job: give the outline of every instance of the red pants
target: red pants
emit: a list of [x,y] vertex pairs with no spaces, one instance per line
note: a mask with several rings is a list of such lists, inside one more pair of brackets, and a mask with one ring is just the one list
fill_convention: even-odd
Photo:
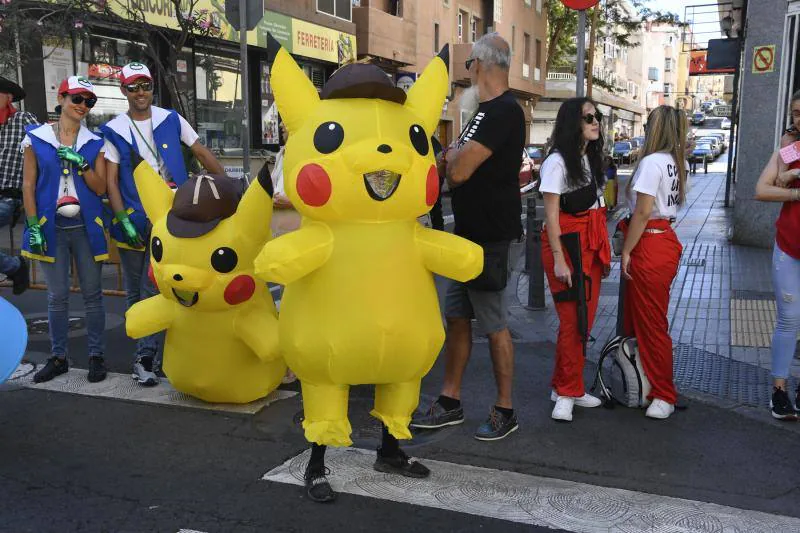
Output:
[[678,270],[682,247],[668,221],[656,220],[648,222],[647,228],[665,230],[661,234],[644,233],[631,254],[629,270],[632,280],[625,280],[624,323],[625,334],[637,338],[642,365],[652,388],[648,399],[658,398],[672,404],[676,403],[677,395],[673,379],[673,349],[667,317],[671,284]]
[[[591,278],[591,293],[587,292],[588,299],[587,308],[588,331],[592,328],[598,304],[601,283],[604,269],[610,264],[610,247],[606,224],[606,209],[589,210],[584,216],[577,216],[561,213],[559,223],[562,234],[580,232],[583,269],[585,274]],[[556,358],[551,387],[561,396],[580,397],[585,393],[583,374],[585,359],[583,353],[582,332],[578,330],[577,317],[577,301],[554,303],[559,317],[559,327],[556,350]],[[545,228],[542,234],[542,258],[551,293],[555,294],[569,287],[556,278],[554,272],[554,259]],[[573,269],[569,256],[565,253],[567,264]]]

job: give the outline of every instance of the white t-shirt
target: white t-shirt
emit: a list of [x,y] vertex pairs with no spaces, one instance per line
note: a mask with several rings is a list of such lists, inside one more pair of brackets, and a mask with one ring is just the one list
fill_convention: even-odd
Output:
[[[130,124],[130,128],[132,135],[141,157],[164,177],[164,173],[162,170],[163,163],[160,156],[156,157],[158,150],[155,144],[153,134],[152,119],[147,119],[143,121],[134,121],[128,117]],[[198,140],[199,136],[185,119],[179,115],[179,119],[181,128],[180,139],[186,146],[190,147]],[[118,164],[121,160],[117,149],[110,141],[105,140],[105,158],[109,161]]]
[[[60,177],[58,200],[66,196],[78,197],[75,186],[72,172],[64,174],[63,171]],[[32,146],[32,140],[27,133],[20,144],[20,150],[24,153],[25,149]],[[57,141],[56,126],[54,122],[51,126],[53,130],[53,137],[58,143],[59,147],[67,147],[72,148]],[[62,168],[69,170],[70,165],[62,162]]]
[[[543,193],[551,193],[561,195],[574,191],[587,185],[591,182],[592,178],[588,156],[584,155],[582,159],[582,167],[584,175],[584,180],[578,187],[569,187],[567,181],[567,171],[563,157],[559,153],[555,152],[546,158],[541,167],[540,172],[540,183],[539,190]],[[605,205],[601,188],[598,188],[598,200],[590,209],[596,209]]]
[[[655,204],[649,219],[674,219],[677,215],[679,196],[679,167],[670,153],[658,152],[644,157],[639,163],[636,173],[632,179],[632,192],[641,193],[655,197]],[[628,200],[629,208],[633,213],[636,203],[636,194],[630,194]]]

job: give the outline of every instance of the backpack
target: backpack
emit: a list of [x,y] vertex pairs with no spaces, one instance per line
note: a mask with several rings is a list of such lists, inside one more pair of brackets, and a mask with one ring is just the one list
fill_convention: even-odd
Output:
[[651,391],[651,387],[643,369],[638,349],[638,343],[634,337],[616,336],[607,342],[602,351],[598,363],[593,391],[599,384],[601,394],[605,399],[607,405],[612,406],[615,402],[627,407],[636,408],[646,407],[650,403],[647,397]]

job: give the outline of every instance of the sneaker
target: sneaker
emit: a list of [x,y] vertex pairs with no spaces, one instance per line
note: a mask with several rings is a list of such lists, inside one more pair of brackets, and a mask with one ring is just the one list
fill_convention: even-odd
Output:
[[475,439],[483,441],[494,441],[502,439],[518,429],[518,424],[516,414],[507,417],[492,407],[490,414],[486,422],[481,425],[476,432]]
[[661,399],[654,398],[646,411],[646,416],[655,419],[666,419],[675,411],[675,406]]
[[420,429],[436,429],[448,426],[457,425],[464,422],[464,415],[462,406],[451,410],[445,410],[438,401],[434,401],[428,411],[423,414],[417,414],[410,423],[410,427]]
[[13,282],[12,294],[16,295],[20,295],[26,291],[30,287],[29,270],[29,266],[27,261],[23,256],[18,256],[20,265],[16,271],[7,277]]
[[326,477],[330,472],[329,468],[323,467],[321,468],[312,470],[307,467],[304,477],[306,496],[311,500],[318,503],[325,503],[334,501],[337,496]]
[[58,376],[67,372],[69,368],[68,363],[65,358],[61,358],[54,356],[49,358],[44,367],[35,374],[33,379],[35,383],[40,383],[49,381]]
[[[602,405],[602,401],[598,398],[591,395],[585,392],[583,396],[574,398],[574,405],[579,407],[590,408],[598,407]],[[550,398],[551,402],[556,402],[558,398],[558,394],[554,391],[551,391]]]
[[131,377],[141,385],[146,387],[158,385],[159,379],[153,370],[153,358],[148,356],[138,357],[133,366]]
[[[774,387],[770,403],[771,414],[773,418],[786,421],[797,421],[797,414],[790,401],[788,393],[783,389]],[[800,395],[800,390],[797,391]]]
[[87,376],[87,380],[92,383],[103,381],[107,375],[107,371],[104,364],[104,358],[101,356],[89,356],[89,367]]
[[554,408],[551,414],[551,418],[558,421],[571,422],[573,418],[573,409],[575,402],[574,398],[562,396],[557,396]]
[[375,470],[380,472],[399,475],[412,478],[427,478],[430,474],[430,470],[426,467],[417,461],[411,460],[402,450],[398,449],[396,453],[390,456],[382,456],[379,448],[376,460],[373,466]]

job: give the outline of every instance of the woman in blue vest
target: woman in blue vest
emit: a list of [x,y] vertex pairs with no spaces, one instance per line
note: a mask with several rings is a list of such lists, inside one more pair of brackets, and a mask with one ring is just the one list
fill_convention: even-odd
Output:
[[52,348],[49,361],[34,377],[35,383],[47,381],[68,371],[67,352],[69,316],[68,305],[70,290],[70,264],[75,261],[85,308],[89,358],[88,381],[93,382],[105,380],[104,349],[105,316],[102,297],[101,276],[102,261],[108,258],[104,226],[104,213],[101,197],[106,191],[105,168],[102,138],[94,134],[81,124],[97,101],[92,84],[84,77],[72,76],[61,83],[58,93],[60,117],[56,123],[29,127],[21,145],[24,151],[23,201],[26,214],[26,227],[23,240],[23,256],[40,261],[48,286],[48,316]]

